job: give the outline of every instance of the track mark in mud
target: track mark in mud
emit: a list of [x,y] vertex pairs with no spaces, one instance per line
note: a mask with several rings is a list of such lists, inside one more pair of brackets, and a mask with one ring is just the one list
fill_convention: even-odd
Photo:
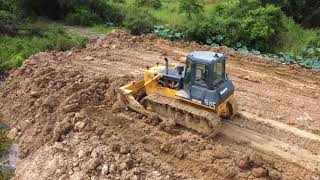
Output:
[[257,132],[258,133],[272,137],[279,140],[287,143],[291,145],[298,146],[311,152],[315,154],[320,154],[320,136],[285,124],[269,119],[262,118],[252,114],[242,111],[229,123],[231,123],[236,126]]
[[290,162],[295,163],[305,168],[314,172],[319,173],[320,167],[320,155],[315,155],[309,151],[303,149],[296,146],[293,146],[286,143],[278,140],[269,136],[263,135],[251,130],[246,129],[233,125],[229,123],[224,123],[221,130],[221,134],[227,137],[237,141],[241,141],[246,142],[252,147],[264,152],[270,153],[272,155],[276,155],[281,157]]

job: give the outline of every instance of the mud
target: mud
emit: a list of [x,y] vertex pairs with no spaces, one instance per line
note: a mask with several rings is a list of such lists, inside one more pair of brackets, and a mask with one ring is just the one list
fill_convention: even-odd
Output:
[[[206,138],[177,126],[170,131],[164,131],[149,118],[129,110],[125,110],[114,112],[112,108],[116,100],[116,89],[129,81],[140,78],[146,66],[153,66],[158,62],[162,63],[164,57],[172,58],[172,63],[184,63],[186,54],[195,49],[212,50],[224,53],[228,58],[227,67],[230,77],[235,83],[240,112],[263,119],[268,119],[311,134],[317,138],[320,133],[320,97],[320,72],[304,69],[297,66],[289,66],[275,63],[264,58],[231,51],[226,48],[215,49],[193,43],[167,41],[150,36],[132,36],[120,31],[115,31],[105,36],[92,38],[85,49],[75,49],[65,52],[40,53],[29,58],[22,67],[12,72],[5,82],[0,83],[0,114],[4,115],[5,123],[18,130],[15,140],[19,147],[19,159],[16,168],[16,179],[187,179],[320,179],[319,170],[305,167],[311,163],[301,163],[291,156],[285,158],[283,154],[272,153],[273,142],[279,142],[280,146],[289,136],[282,131],[274,136],[282,136],[273,141],[271,134],[260,132],[270,139],[270,145],[264,149],[263,144],[252,145],[252,140],[234,138],[236,131],[229,133],[224,131],[213,138]],[[317,145],[309,149],[298,143],[297,153],[305,152],[315,157],[320,153]],[[290,149],[294,144],[294,140],[287,145]],[[246,133],[251,132],[248,124]],[[311,162],[312,168],[318,162]],[[249,134],[245,137],[256,137]],[[261,138],[260,134],[254,141]]]

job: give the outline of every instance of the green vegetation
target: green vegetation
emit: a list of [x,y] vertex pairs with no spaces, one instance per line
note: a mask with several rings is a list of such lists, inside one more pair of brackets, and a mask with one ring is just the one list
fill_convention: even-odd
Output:
[[320,8],[319,10],[320,5],[320,1],[316,0],[260,0],[265,4],[271,3],[277,5],[282,8],[282,9],[289,17],[293,17],[294,20],[305,27],[319,27],[320,25],[320,20],[319,22],[320,14]]
[[155,9],[157,9],[161,8],[162,5],[161,0],[135,0],[135,5],[139,7],[151,7]]
[[13,176],[14,178],[15,169],[11,167],[2,166],[2,168],[0,165],[0,179],[3,180],[10,180]]
[[132,8],[127,14],[124,24],[124,25],[131,33],[135,35],[139,35],[152,32],[156,24],[156,20],[147,10],[139,8]]
[[[154,31],[159,37],[166,38],[173,40],[180,39],[184,39],[190,41],[196,41],[200,43],[215,46],[225,45],[237,50],[258,54],[264,53],[284,63],[297,63],[309,67],[320,69],[320,57],[318,53],[319,47],[317,43],[320,29],[307,29],[301,26],[291,18],[286,16],[288,12],[284,11],[283,7],[268,0],[236,0],[208,2],[202,1],[181,0],[179,1],[162,1],[162,6],[160,9],[148,8],[146,9],[159,21]],[[126,6],[132,6],[132,1],[128,0]],[[190,7],[198,7],[202,11],[193,11],[195,8]]]
[[85,38],[70,36],[62,27],[32,28],[28,28],[31,26],[29,25],[20,30],[18,35],[14,37],[6,36],[0,36],[0,69],[9,69],[20,66],[24,60],[33,54],[43,51],[47,50],[51,50],[64,51],[69,49],[73,47],[83,47],[85,43]]
[[11,144],[12,143],[11,140],[9,140],[6,136],[5,132],[0,128],[0,154],[1,154],[7,151]]
[[[103,33],[111,30],[114,26],[127,28],[132,34],[137,35],[154,32],[160,37],[174,40],[183,39],[213,46],[227,46],[234,49],[258,54],[263,53],[287,63],[297,63],[311,67],[320,67],[319,58],[319,29],[309,29],[305,27],[319,27],[319,22],[313,19],[319,19],[320,11],[315,7],[319,7],[319,2],[315,0],[261,0],[180,0],[176,1],[164,0],[86,0],[80,1],[58,0],[0,0],[0,34],[4,34],[0,38],[0,64],[0,68],[8,69],[21,65],[22,61],[34,53],[47,50],[66,50],[74,46],[78,47],[83,45],[84,40],[77,36],[87,37],[95,33]],[[39,17],[46,17],[55,23],[59,22],[60,28],[36,28],[30,28],[35,25],[31,20]],[[64,26],[71,34],[65,33]]]
[[[4,154],[8,153],[8,150],[12,142],[12,141],[7,138],[6,134],[0,124],[0,155],[2,158]],[[5,180],[9,179],[14,176],[14,169],[10,167],[4,166],[0,166],[0,178],[1,180]]]
[[90,26],[101,23],[102,21],[102,19],[96,14],[86,9],[77,9],[76,11],[68,14],[65,20],[67,24],[72,25]]
[[199,14],[203,9],[203,4],[201,2],[203,1],[197,0],[180,0],[179,4],[180,12],[186,13],[190,19],[194,14]]

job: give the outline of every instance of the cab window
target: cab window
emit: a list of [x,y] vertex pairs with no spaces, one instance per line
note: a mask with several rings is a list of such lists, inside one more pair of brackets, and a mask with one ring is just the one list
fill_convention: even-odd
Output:
[[203,87],[207,87],[208,77],[208,65],[203,64],[199,63],[197,65],[196,63],[195,79],[195,84]]
[[213,85],[214,87],[218,85],[224,81],[225,79],[225,65],[224,61],[219,61],[221,62],[218,62],[214,65],[213,70]]
[[187,63],[185,73],[185,84],[187,84],[191,81],[192,71],[192,63],[189,61],[187,61]]

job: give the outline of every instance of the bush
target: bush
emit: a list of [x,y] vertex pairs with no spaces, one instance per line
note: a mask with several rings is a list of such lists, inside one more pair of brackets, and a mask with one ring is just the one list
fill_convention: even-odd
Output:
[[157,9],[161,8],[162,5],[161,0],[135,0],[135,4],[139,7],[151,7]]
[[123,11],[123,7],[115,5],[111,6],[110,7],[110,8],[108,12],[107,18],[103,20],[105,20],[105,21],[110,23],[110,22],[116,25],[122,25],[125,18],[125,15]]
[[102,21],[100,17],[96,14],[90,11],[91,10],[83,9],[77,9],[75,12],[68,14],[65,20],[67,24],[72,25],[90,26],[96,24],[101,23]]
[[0,0],[0,10],[4,10],[12,13],[14,12],[16,8],[16,4],[15,0]]
[[129,29],[131,33],[135,35],[139,35],[152,32],[156,22],[156,20],[147,10],[139,9],[133,9],[130,11],[128,13],[125,19],[124,26],[128,29]]
[[71,36],[65,32],[63,28],[51,28],[43,30],[37,31],[37,32],[42,34],[35,36],[20,36],[16,37],[0,36],[0,69],[9,69],[17,67],[21,65],[25,59],[31,55],[42,51],[51,50],[63,51],[68,50],[73,47],[84,47],[85,43],[86,43],[86,39],[82,38],[76,38]]
[[[196,41],[200,43],[206,42],[207,37],[211,36],[215,34],[215,31],[212,25],[210,24],[205,17],[200,16],[196,16],[196,18],[191,20],[189,19],[180,26],[175,28],[177,32],[183,32],[185,39],[189,41]],[[207,20],[204,20],[202,19],[206,19]]]
[[11,144],[11,140],[9,140],[6,136],[5,132],[1,129],[0,130],[0,154],[8,150],[8,149]]
[[305,47],[303,50],[302,56],[303,55],[305,57],[316,59],[320,62],[320,32],[318,32],[317,35],[317,37],[309,42],[306,49]]
[[6,34],[12,36],[13,36],[17,34],[17,26],[16,28],[17,23],[17,19],[14,15],[7,11],[0,10],[0,34]]
[[108,3],[108,1],[104,0],[57,0],[49,0],[51,1],[43,0],[17,0],[19,8],[23,15],[27,17],[35,15],[44,17],[56,20],[65,19],[68,24],[77,25],[91,25],[99,22],[99,23],[108,21],[116,24],[123,21],[123,16],[117,7]]
[[[282,15],[283,17],[282,11],[278,8],[272,5],[268,5],[265,7],[260,7],[256,9],[249,10],[248,15],[240,20],[241,26],[241,31],[244,37],[240,41],[244,42],[255,49],[258,49],[266,51],[272,51],[273,47],[279,45],[279,41],[281,44],[281,38],[284,32],[285,28],[282,21]],[[271,44],[274,46],[270,46]]]
[[181,13],[183,12],[189,15],[188,16],[190,19],[192,16],[192,14],[199,14],[203,9],[203,4],[202,0],[180,0],[179,4],[179,8]]
[[320,6],[320,1],[316,0],[260,0],[265,4],[269,4],[271,3],[281,7],[283,11],[288,15],[286,16],[292,17],[295,21],[299,23],[305,27],[320,27],[320,20],[319,22],[320,14],[319,8]]
[[225,45],[233,47],[237,44],[242,44],[249,48],[264,51],[274,51],[275,47],[282,42],[282,36],[285,31],[283,20],[283,14],[280,9],[272,5],[263,6],[257,1],[251,1],[241,0],[240,2],[231,4],[229,3],[222,3],[216,6],[210,13],[209,17],[205,17],[201,14],[192,19],[190,19],[177,29],[184,34],[187,40],[193,40],[204,43]]

